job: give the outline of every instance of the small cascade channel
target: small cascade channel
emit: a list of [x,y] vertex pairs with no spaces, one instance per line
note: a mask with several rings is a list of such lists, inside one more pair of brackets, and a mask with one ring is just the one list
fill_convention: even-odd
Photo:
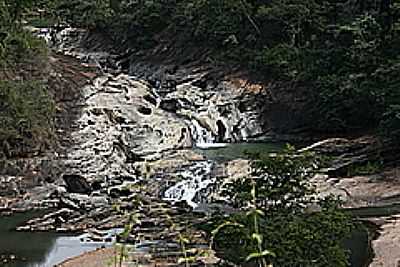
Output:
[[194,151],[204,156],[205,160],[195,162],[190,166],[184,170],[177,173],[177,178],[182,179],[164,192],[164,200],[175,202],[181,201],[185,201],[193,208],[197,207],[202,198],[206,198],[206,196],[202,196],[202,192],[207,191],[208,187],[216,182],[216,178],[213,175],[213,170],[217,167],[219,163],[226,161],[245,157],[245,151],[254,152],[271,152],[281,150],[284,144],[256,143],[221,143],[217,142],[226,139],[225,130],[220,130],[221,126],[215,125],[217,129],[217,134],[202,125],[198,120],[194,118],[186,121],[191,132],[192,142]]
[[[195,202],[195,198],[199,198],[199,193],[203,190],[207,189],[207,187],[215,183],[215,177],[212,177],[212,170],[216,163],[213,159],[205,159],[207,160],[194,162],[192,165],[176,174],[181,180],[164,192],[164,200],[175,202],[180,201],[186,201],[188,205],[195,209],[200,204]],[[226,146],[226,144],[219,144],[215,143],[216,138],[213,133],[201,125],[195,118],[188,122],[191,133],[194,149],[213,149]]]
[[190,128],[193,142],[196,147],[203,146],[203,147],[210,146],[215,142],[215,138],[212,132],[200,125],[200,124],[196,119],[192,119],[190,122]]
[[173,186],[167,189],[164,194],[164,200],[171,201],[186,201],[192,208],[196,208],[199,204],[194,202],[197,194],[215,182],[215,178],[211,177],[211,171],[214,164],[212,161],[200,161],[195,163],[186,170],[176,174],[183,180],[177,183]]

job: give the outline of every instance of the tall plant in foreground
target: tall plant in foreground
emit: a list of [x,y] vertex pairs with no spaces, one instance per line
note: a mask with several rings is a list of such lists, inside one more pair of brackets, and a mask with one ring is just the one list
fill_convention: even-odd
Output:
[[315,156],[309,153],[298,154],[293,148],[289,147],[281,153],[273,155],[252,155],[251,165],[252,171],[250,176],[232,182],[224,186],[223,193],[231,199],[231,204],[237,208],[238,212],[215,219],[213,223],[218,231],[212,233],[213,248],[223,257],[238,264],[243,264],[247,261],[254,261],[260,266],[333,266],[347,266],[347,255],[345,250],[340,246],[342,239],[350,233],[353,227],[351,218],[339,210],[339,201],[333,197],[323,198],[316,197],[316,191],[308,180],[313,176],[318,165],[318,161]]

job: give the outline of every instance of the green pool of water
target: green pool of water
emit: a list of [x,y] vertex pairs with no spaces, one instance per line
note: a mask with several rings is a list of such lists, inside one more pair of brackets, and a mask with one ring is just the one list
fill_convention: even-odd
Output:
[[246,152],[257,153],[263,153],[276,152],[282,150],[286,145],[282,143],[235,143],[233,144],[227,144],[226,147],[202,149],[196,148],[194,150],[199,153],[203,155],[208,159],[218,161],[222,161],[231,160],[239,158],[246,158]]
[[[36,216],[41,214],[29,212],[27,213],[15,214],[11,216],[6,216],[0,217],[0,266],[5,267],[51,267],[69,258],[77,256],[87,251],[93,250],[103,245],[100,244],[87,244],[81,243],[78,237],[62,235],[54,233],[45,232],[41,233],[21,232],[14,231],[15,227]],[[10,257],[16,258],[10,262]]]

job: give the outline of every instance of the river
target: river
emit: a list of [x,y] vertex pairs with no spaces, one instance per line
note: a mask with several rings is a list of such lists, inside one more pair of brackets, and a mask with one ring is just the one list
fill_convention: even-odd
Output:
[[[29,212],[24,214],[15,214],[9,217],[0,217],[0,257],[3,262],[0,265],[6,267],[48,267],[59,263],[67,259],[102,246],[109,246],[112,244],[87,244],[80,242],[79,238],[75,236],[69,236],[52,233],[42,233],[20,232],[13,231],[17,226],[35,216],[41,214]],[[228,144],[224,147],[209,149],[193,149],[197,152],[205,156],[209,162],[220,162],[245,157],[245,152],[275,152],[282,149],[283,144],[265,143],[241,143],[239,144]],[[364,229],[358,229],[352,233],[351,237],[344,241],[343,245],[351,251],[350,256],[351,267],[364,267],[369,256],[368,232]],[[17,258],[11,262],[4,262],[9,260],[10,256]]]
[[81,242],[79,237],[46,232],[35,233],[29,232],[18,232],[14,230],[17,226],[30,219],[44,213],[32,212],[26,213],[18,213],[11,216],[0,217],[0,266],[7,267],[51,267],[69,258],[77,256],[87,251],[94,250],[103,246],[109,246],[112,244],[102,243],[91,244]]

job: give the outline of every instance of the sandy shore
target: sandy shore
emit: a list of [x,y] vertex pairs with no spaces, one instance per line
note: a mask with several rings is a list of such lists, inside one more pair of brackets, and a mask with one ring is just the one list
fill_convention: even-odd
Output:
[[69,259],[58,265],[56,266],[59,267],[104,267],[113,266],[113,264],[114,248],[106,248],[104,249],[100,249],[82,254],[82,255]]

